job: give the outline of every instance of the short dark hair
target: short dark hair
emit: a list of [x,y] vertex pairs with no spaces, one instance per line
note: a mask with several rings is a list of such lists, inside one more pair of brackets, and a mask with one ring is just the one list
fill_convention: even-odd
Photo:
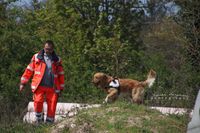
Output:
[[45,44],[52,45],[54,48],[54,44],[52,40],[46,40],[44,44],[45,46]]

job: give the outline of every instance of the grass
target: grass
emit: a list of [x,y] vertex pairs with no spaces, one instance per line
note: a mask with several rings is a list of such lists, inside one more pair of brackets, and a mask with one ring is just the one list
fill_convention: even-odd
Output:
[[[182,133],[186,132],[187,126],[188,121],[187,116],[183,115],[182,116],[172,115],[164,115],[157,111],[142,105],[138,105],[122,101],[116,101],[115,103],[104,105],[98,108],[87,109],[79,111],[78,115],[73,118],[76,126],[72,128],[68,126],[73,123],[68,122],[68,118],[62,121],[69,125],[64,127],[66,128],[61,130],[64,133],[74,132],[103,133],[107,132],[108,133],[162,133]],[[42,125],[38,127],[20,122],[14,125],[8,129],[0,129],[1,132],[24,133],[41,133],[45,132],[46,133],[50,132],[52,128],[55,128],[54,124],[50,126],[46,125]]]
[[43,133],[48,132],[48,127],[49,127],[48,125],[44,125],[44,124],[39,126],[31,125],[33,124],[28,124],[20,122],[17,122],[13,123],[13,125],[9,125],[9,127],[5,127],[0,129],[0,133]]
[[95,108],[90,110],[86,110],[79,113],[77,117],[78,118],[76,122],[80,124],[78,125],[82,125],[85,123],[90,123],[92,126],[89,127],[91,131],[98,132],[105,132],[107,131],[113,133],[119,132],[122,133],[152,133],[156,132],[169,133],[182,133],[186,131],[188,121],[186,116],[180,116],[170,115],[166,116],[155,110],[149,109],[146,107],[141,105],[137,105],[129,103],[120,102],[116,102],[116,103],[103,106],[100,108]]

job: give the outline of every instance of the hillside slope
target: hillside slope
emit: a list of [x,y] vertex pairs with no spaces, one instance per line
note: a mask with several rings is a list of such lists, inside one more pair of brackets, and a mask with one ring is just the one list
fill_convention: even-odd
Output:
[[134,104],[123,102],[116,102],[116,103],[104,105],[100,107],[87,110],[81,110],[77,116],[71,118],[67,118],[61,122],[49,128],[48,132],[55,133],[59,132],[82,133],[88,133],[92,132],[99,133],[106,133],[104,132],[111,133],[154,133],[182,133],[186,132],[187,126],[188,121],[186,116],[164,115],[159,112],[155,110],[149,109],[147,107],[140,105],[139,106]]
[[187,128],[188,118],[186,115],[181,116],[171,115],[162,115],[159,111],[151,109],[143,105],[138,105],[130,103],[123,101],[117,101],[111,104],[103,105],[97,108],[85,109],[79,110],[77,115],[73,117],[68,117],[59,122],[52,125],[43,124],[39,126],[31,125],[33,124],[22,123],[20,120],[11,126],[7,128],[0,129],[0,133],[12,132],[21,133],[79,133],[185,133]]

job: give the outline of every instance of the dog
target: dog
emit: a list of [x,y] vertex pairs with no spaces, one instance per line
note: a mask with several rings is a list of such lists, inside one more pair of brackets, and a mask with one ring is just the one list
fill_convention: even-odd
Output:
[[107,94],[106,99],[105,97],[104,103],[107,103],[109,99],[115,101],[117,98],[119,94],[124,93],[128,93],[128,94],[131,98],[133,103],[141,104],[143,102],[144,90],[147,87],[151,87],[155,81],[156,77],[156,73],[152,68],[149,72],[145,81],[140,81],[131,79],[113,78],[113,77],[101,72],[98,72],[93,75],[92,82],[96,87],[104,90]]

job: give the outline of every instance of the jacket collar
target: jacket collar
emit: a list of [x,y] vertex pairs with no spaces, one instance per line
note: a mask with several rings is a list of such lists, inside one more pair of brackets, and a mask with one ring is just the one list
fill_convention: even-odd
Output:
[[[44,49],[40,51],[39,52],[37,56],[38,59],[44,61],[44,52],[45,54],[44,50]],[[59,59],[55,52],[53,50],[52,57],[52,61],[54,62],[58,62],[59,60]]]

